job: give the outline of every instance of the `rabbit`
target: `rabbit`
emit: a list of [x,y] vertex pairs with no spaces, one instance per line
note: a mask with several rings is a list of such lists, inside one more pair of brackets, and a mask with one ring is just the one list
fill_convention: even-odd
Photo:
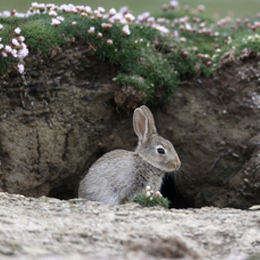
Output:
[[171,142],[158,135],[153,115],[147,106],[143,105],[135,109],[133,115],[133,127],[135,132],[138,137],[138,144],[134,152],[123,150],[116,150],[106,153],[93,164],[86,175],[80,183],[78,193],[79,198],[95,201],[99,201],[111,205],[116,205],[131,202],[135,195],[145,192],[146,187],[150,186],[152,190],[156,191],[160,189],[163,177],[166,172],[172,172],[178,170],[181,164],[180,160]]

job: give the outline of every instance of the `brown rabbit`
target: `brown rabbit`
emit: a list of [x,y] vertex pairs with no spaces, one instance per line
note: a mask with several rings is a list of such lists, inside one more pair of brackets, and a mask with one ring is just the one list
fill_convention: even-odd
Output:
[[103,202],[107,204],[114,205],[121,204],[132,200],[134,196],[141,193],[145,193],[146,186],[150,186],[152,190],[156,191],[160,189],[163,177],[165,172],[172,172],[180,168],[181,162],[171,142],[158,135],[152,113],[147,106],[144,105],[139,108],[135,109],[133,117],[133,128],[139,139],[136,150],[133,152],[122,150],[115,150],[105,154],[93,164],[79,186],[79,197],[84,199]]

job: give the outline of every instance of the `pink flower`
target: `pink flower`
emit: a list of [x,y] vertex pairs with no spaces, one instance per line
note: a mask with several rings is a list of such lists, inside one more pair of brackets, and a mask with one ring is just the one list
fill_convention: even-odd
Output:
[[202,20],[198,17],[194,17],[193,20],[193,22],[198,23]]
[[180,31],[184,31],[185,30],[185,26],[184,25],[180,25],[179,29]]
[[207,61],[206,64],[207,66],[211,66],[212,62],[211,61]]
[[138,21],[140,22],[144,22],[149,18],[150,14],[150,12],[145,12],[141,14],[138,16]]
[[189,12],[191,8],[189,7],[191,6],[186,5],[183,7],[184,11]]
[[111,18],[115,21],[121,22],[124,18],[122,14],[120,13],[118,13]]
[[78,12],[78,11],[74,5],[72,4],[67,4],[69,5],[64,4],[60,6],[60,10],[61,10],[66,13],[73,13],[77,14]]
[[113,45],[113,40],[112,39],[108,39],[107,42],[108,45]]
[[96,15],[101,13],[100,12],[99,10],[94,10],[94,14]]
[[111,29],[113,25],[109,23],[102,23],[101,26],[103,29]]
[[177,30],[176,29],[172,35],[173,38],[178,38],[179,36],[179,34]]
[[0,26],[0,31],[3,29],[3,25],[1,23]]
[[17,47],[20,45],[20,44],[17,39],[12,39],[12,45],[13,45]]
[[10,17],[11,16],[11,12],[9,11],[3,11],[2,16],[5,17]]
[[151,195],[150,191],[147,191],[146,194],[146,198],[150,197]]
[[41,11],[39,12],[44,12],[45,10],[45,4],[44,3],[40,3],[39,5],[38,3],[38,9]]
[[11,53],[12,49],[12,47],[8,45],[6,45],[4,49],[6,53]]
[[197,8],[198,12],[204,12],[205,10],[205,6],[203,5],[199,5]]
[[153,17],[149,17],[147,20],[148,23],[152,25],[153,24],[155,23],[155,18]]
[[18,53],[16,49],[14,49],[11,51],[11,55],[15,58],[19,57],[18,56]]
[[197,55],[200,59],[204,59],[205,55],[201,53],[197,53],[199,54]]
[[150,191],[151,189],[151,187],[150,186],[146,186],[146,191]]
[[17,39],[20,43],[25,41],[25,37],[23,36],[19,36]]
[[52,17],[51,24],[52,25],[56,27],[59,25],[60,25],[61,21],[57,19],[53,18]]
[[22,47],[18,52],[18,56],[20,59],[24,59],[29,53],[29,51],[26,45],[27,44],[22,43],[21,46]]
[[22,74],[24,71],[24,65],[23,64],[19,64],[17,65],[19,73]]
[[38,9],[39,4],[36,2],[32,2],[31,5],[32,8],[34,9]]
[[95,27],[91,26],[93,27],[90,27],[90,29],[88,31],[89,34],[94,34],[95,32]]
[[96,16],[100,21],[103,17],[103,14],[101,13],[97,13]]
[[180,18],[180,23],[183,23],[184,24],[188,22],[189,21],[189,17],[187,16]]
[[64,20],[64,17],[60,16],[57,16],[56,19],[61,22],[65,21]]
[[21,29],[18,27],[14,30],[15,34],[19,35],[21,33]]
[[135,17],[131,14],[129,13],[128,12],[125,16],[126,21],[130,22],[134,22],[135,21]]
[[97,8],[100,13],[104,13],[105,11],[106,10],[102,7],[99,7]]
[[85,8],[85,12],[88,14],[92,14],[93,12],[90,6],[86,6]]
[[169,29],[168,30],[165,26],[157,25],[155,28],[162,33],[167,34],[170,32]]
[[54,17],[58,15],[56,11],[52,10],[49,12],[49,16],[52,17]]
[[[158,18],[157,21],[157,23],[166,23],[167,19],[166,21],[166,18]],[[149,19],[149,18],[148,17],[148,19]]]
[[88,14],[84,12],[82,12],[81,15],[82,18],[86,17]]
[[55,10],[56,8],[56,6],[54,4],[48,3],[50,4],[46,4],[46,8],[49,10],[52,10],[50,9]]
[[170,5],[169,5],[171,9],[175,9],[178,8],[179,4],[178,1],[172,0],[171,2],[170,0]]
[[162,193],[161,195],[160,191],[156,191],[155,196],[158,197],[162,197]]
[[97,37],[102,38],[103,34],[100,32],[98,32]]
[[85,7],[83,6],[76,6],[76,9],[80,12],[84,12]]
[[184,57],[186,57],[190,54],[186,51],[184,51],[183,54]]
[[164,11],[164,12],[168,10],[168,5],[167,4],[163,4],[162,7],[162,11]]
[[116,13],[116,9],[112,8],[109,10],[109,15],[110,17],[114,16],[117,12]]
[[126,6],[124,6],[120,8],[119,13],[123,15],[127,14],[128,12],[129,14],[129,8]]
[[77,24],[77,22],[73,21],[72,23],[72,27],[73,25],[75,27]]
[[130,35],[131,33],[129,29],[129,27],[130,26],[126,25],[122,28],[122,33],[125,35]]
[[7,53],[3,51],[1,53],[2,58],[3,57],[8,57]]
[[[110,25],[113,25],[115,23],[115,19],[114,21],[111,17],[108,21]],[[111,27],[112,29],[112,26]]]

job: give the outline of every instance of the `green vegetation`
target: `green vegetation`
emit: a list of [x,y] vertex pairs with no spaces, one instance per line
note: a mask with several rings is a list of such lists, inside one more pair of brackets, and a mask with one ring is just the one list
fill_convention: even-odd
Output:
[[134,197],[133,202],[135,202],[139,204],[144,207],[163,206],[161,207],[169,208],[170,201],[166,198],[163,197],[159,191],[155,192],[151,190],[149,186],[147,186],[146,190],[146,194],[139,194]]
[[[201,9],[182,11],[177,8],[166,8],[165,12],[153,17],[147,14],[142,14],[137,18],[130,14],[128,10],[123,13],[117,13],[112,9],[108,12],[102,9],[92,10],[88,7],[68,5],[59,7],[54,5],[34,5],[29,9],[35,14],[28,16],[18,17],[14,14],[8,17],[0,17],[0,76],[5,77],[13,68],[24,74],[23,65],[26,73],[26,57],[28,53],[41,52],[43,56],[48,56],[51,49],[57,45],[67,47],[73,41],[85,41],[91,44],[101,60],[107,60],[119,68],[119,74],[114,80],[119,84],[133,86],[146,92],[148,102],[159,102],[168,100],[176,91],[180,81],[197,76],[209,77],[214,73],[221,56],[225,52],[231,49],[235,49],[237,55],[246,48],[258,52],[260,48],[260,41],[257,32],[260,27],[259,16],[244,20],[227,18],[216,21],[212,18],[206,18]],[[21,31],[17,33],[17,28]]]

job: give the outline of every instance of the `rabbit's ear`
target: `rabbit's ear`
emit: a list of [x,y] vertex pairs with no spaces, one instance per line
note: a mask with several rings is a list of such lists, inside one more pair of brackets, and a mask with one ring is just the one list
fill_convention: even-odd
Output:
[[135,132],[138,137],[140,142],[144,142],[147,136],[148,128],[148,120],[146,116],[143,111],[139,108],[136,108],[133,115],[133,127]]
[[148,120],[148,133],[149,135],[156,134],[157,134],[157,130],[155,125],[155,121],[153,115],[150,110],[147,106],[144,105],[139,108],[144,112],[144,113],[146,116]]
[[157,132],[155,125],[153,116],[150,110],[146,106],[142,106],[139,108],[135,109],[133,117],[133,126],[134,130],[138,137],[140,142],[144,142],[148,139],[150,135],[158,133]]

